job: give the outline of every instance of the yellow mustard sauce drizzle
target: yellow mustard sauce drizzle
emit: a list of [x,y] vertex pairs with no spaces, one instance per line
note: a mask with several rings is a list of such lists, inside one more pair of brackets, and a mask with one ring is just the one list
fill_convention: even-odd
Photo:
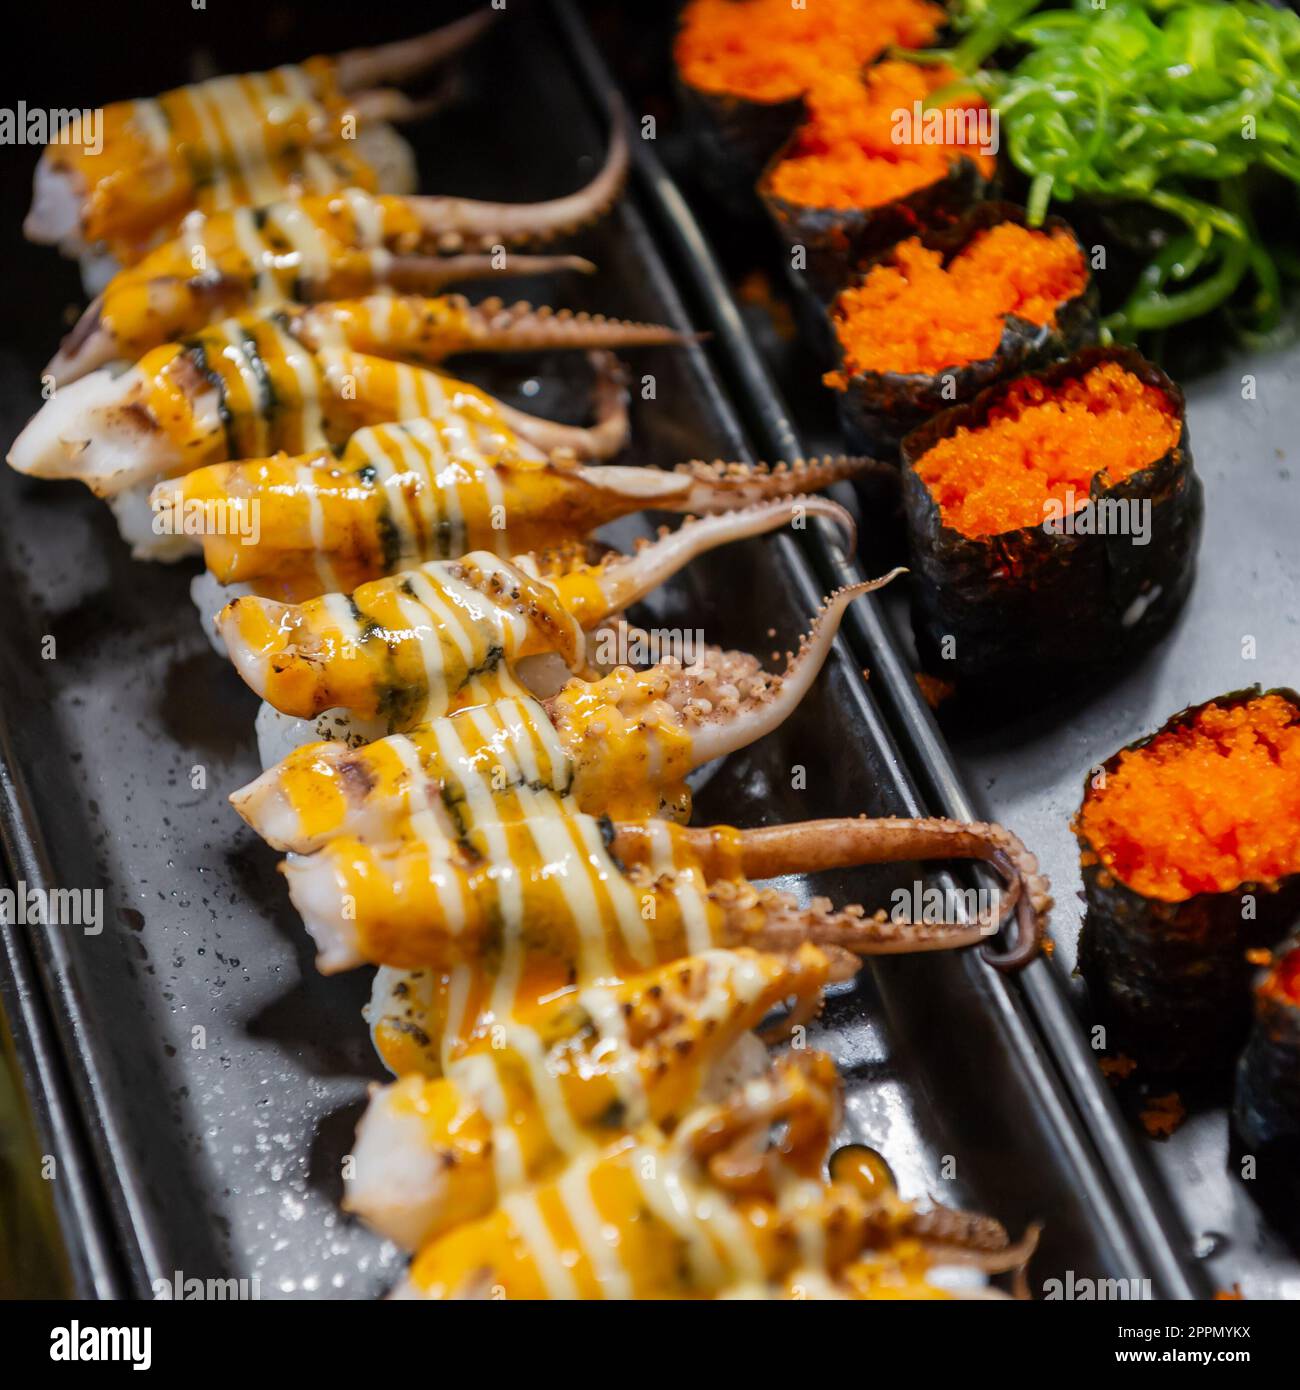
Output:
[[305,289],[317,301],[340,297],[373,287],[392,255],[418,247],[421,230],[408,202],[400,197],[372,195],[361,188],[350,188],[337,194],[276,201],[256,210],[244,206],[206,215],[196,212],[186,217],[178,234],[115,275],[104,291],[99,319],[122,347],[123,355],[135,357],[165,341],[200,330],[221,313],[297,300]]
[[85,195],[82,220],[87,244],[105,243],[124,264],[141,256],[151,235],[169,232],[188,210],[217,211],[240,204],[269,202],[287,189],[325,193],[351,185],[373,190],[376,174],[343,136],[347,103],[338,90],[331,60],[319,58],[266,73],[220,78],[171,91],[153,99],[112,104],[103,111],[102,144],[94,150],[73,144],[50,146],[43,157],[54,167],[77,175]]

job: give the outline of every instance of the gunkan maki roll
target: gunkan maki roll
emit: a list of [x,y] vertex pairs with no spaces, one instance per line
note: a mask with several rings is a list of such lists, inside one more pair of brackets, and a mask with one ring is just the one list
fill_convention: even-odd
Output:
[[985,102],[976,97],[961,97],[923,110],[933,94],[956,79],[957,73],[942,64],[921,65],[894,59],[874,63],[861,74],[826,74],[807,94],[808,119],[775,156],[758,184],[760,198],[793,256],[798,253],[807,289],[825,304],[870,259],[919,230],[950,225],[985,194],[996,171]]
[[1193,467],[1182,394],[1163,372],[1129,349],[1091,348],[1061,363],[990,388],[969,404],[942,413],[908,436],[903,443],[903,499],[913,577],[913,619],[922,665],[977,701],[988,695],[1006,708],[1041,698],[1150,644],[1172,620],[1192,585],[1202,519],[1202,487]]
[[1257,1163],[1252,1178],[1261,1204],[1272,1211],[1293,1241],[1300,1241],[1300,934],[1294,934],[1273,952],[1269,965],[1258,973],[1253,990],[1254,1020],[1249,1040],[1238,1063],[1232,1117],[1233,1145],[1239,1159],[1249,1154]]
[[1210,1075],[1228,1069],[1249,1026],[1250,1000],[1248,951],[1274,946],[1296,922],[1300,909],[1300,697],[1288,689],[1261,693],[1257,687],[1183,710],[1154,734],[1113,755],[1088,781],[1074,828],[1079,842],[1087,912],[1080,941],[1079,964],[1100,1019],[1111,1027],[1108,1045],[1129,1052],[1147,1071]]
[[1069,226],[1053,216],[1040,227],[1028,227],[1023,211],[1007,203],[984,202],[970,209],[955,225],[900,242],[836,297],[828,310],[838,364],[823,380],[838,393],[842,424],[857,448],[880,457],[895,457],[902,437],[939,411],[967,402],[996,382],[1064,356],[1093,341],[1097,333],[1096,294],[1085,255]]
[[803,96],[830,73],[856,74],[890,47],[917,48],[933,43],[947,19],[943,7],[925,0],[820,0],[814,5],[794,5],[788,0],[689,0],[683,8],[675,50],[679,94],[687,131],[694,144],[699,173],[710,190],[735,212],[755,209],[754,186],[767,162],[804,118]]

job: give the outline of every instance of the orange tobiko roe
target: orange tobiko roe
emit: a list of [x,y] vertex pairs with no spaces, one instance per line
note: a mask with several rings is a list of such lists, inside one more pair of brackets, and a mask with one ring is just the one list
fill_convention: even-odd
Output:
[[844,209],[879,207],[945,178],[960,155],[972,159],[984,177],[991,177],[997,161],[980,152],[978,140],[980,113],[988,109],[981,100],[952,101],[934,109],[954,125],[954,143],[926,142],[924,124],[919,132],[911,130],[916,106],[958,75],[943,65],[923,66],[897,60],[876,64],[861,78],[854,74],[827,74],[808,94],[809,121],[800,129],[790,153],[772,171],[769,191],[788,202],[808,207]]
[[940,252],[925,248],[918,237],[898,244],[889,260],[875,266],[861,284],[840,292],[832,311],[844,361],[843,370],[826,374],[825,384],[844,391],[852,374],[865,371],[931,374],[994,356],[1001,341],[1007,317],[1014,315],[1036,325],[1051,324],[1059,307],[1083,292],[1088,281],[1083,253],[1070,233],[1059,228],[1049,233],[1005,222],[980,233],[945,267]]
[[1228,892],[1247,882],[1271,883],[1300,870],[1300,710],[1280,695],[1265,695],[1236,706],[1207,705],[1190,725],[1162,733],[1144,747],[1122,753],[1102,788],[1086,799],[1077,823],[1080,834],[1106,867],[1127,886],[1146,897],[1176,903],[1203,892]]
[[684,10],[674,52],[681,78],[698,90],[741,97],[758,102],[779,102],[803,95],[831,72],[854,74],[892,45],[916,49],[932,42],[946,19],[942,6],[921,0],[818,0],[799,8],[787,0],[690,0]]
[[979,429],[959,428],[916,461],[915,470],[937,503],[945,524],[971,539],[1043,524],[1049,499],[1059,505],[1058,516],[1085,506],[1093,478],[1102,472],[1115,484],[1155,462],[1177,444],[1182,426],[1174,405],[1165,392],[1142,381],[1116,362],[1106,362],[1054,388],[1033,377],[1013,382]]
[[1278,960],[1265,984],[1265,990],[1278,996],[1290,1004],[1300,1004],[1300,947],[1294,947]]

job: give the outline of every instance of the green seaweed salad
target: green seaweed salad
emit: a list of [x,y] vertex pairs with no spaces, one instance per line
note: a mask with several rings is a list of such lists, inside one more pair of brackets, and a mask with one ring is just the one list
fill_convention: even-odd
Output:
[[1052,201],[1084,205],[1067,217],[1096,212],[1140,253],[1138,274],[1103,326],[1115,337],[1133,339],[1224,309],[1241,336],[1260,342],[1292,334],[1295,323],[1283,321],[1284,281],[1300,278],[1294,233],[1300,182],[1300,15],[1259,0],[1072,0],[1073,4],[1043,5],[1024,0],[959,0],[952,6],[955,47],[922,60],[946,60],[967,76],[931,100],[973,88],[998,111],[1003,151],[1028,182],[1027,205],[1032,223],[1040,222]]

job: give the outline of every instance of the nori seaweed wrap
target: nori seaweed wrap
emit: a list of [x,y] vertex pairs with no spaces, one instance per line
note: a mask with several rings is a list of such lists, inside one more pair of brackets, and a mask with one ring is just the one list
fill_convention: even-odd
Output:
[[[808,120],[792,133],[768,163],[758,183],[758,194],[792,259],[797,248],[803,251],[803,269],[791,269],[796,286],[824,306],[868,263],[908,236],[953,225],[971,206],[990,195],[996,176],[996,159],[958,145],[930,145],[923,137],[911,143],[918,152],[906,159],[882,154],[884,127],[889,127],[891,151],[905,147],[894,139],[898,116],[911,119],[911,107],[956,75],[949,70],[888,59],[867,66],[857,84],[862,92],[860,107],[852,95],[855,87],[844,79],[810,95]],[[882,180],[900,191],[890,197],[880,197]],[[827,180],[840,201],[831,206],[827,196]],[[792,196],[797,189],[809,195],[802,200]],[[858,201],[848,202],[850,187]],[[820,193],[821,203],[808,199]]]
[[805,248],[804,269],[792,273],[803,278],[803,286],[823,306],[867,264],[904,238],[923,232],[952,226],[970,207],[984,198],[992,187],[971,159],[958,156],[945,176],[902,197],[871,207],[850,208],[810,207],[790,202],[771,192],[771,175],[792,145],[788,140],[764,171],[757,187],[760,199],[788,250]]
[[[1251,969],[1246,952],[1273,946],[1294,926],[1300,913],[1300,873],[1287,874],[1268,882],[1244,881],[1224,891],[1205,891],[1174,901],[1148,895],[1126,884],[1107,866],[1084,821],[1090,799],[1102,794],[1096,776],[1085,779],[1084,800],[1074,826],[1078,838],[1087,910],[1079,945],[1079,966],[1098,1016],[1112,1030],[1107,1045],[1132,1053],[1148,1072],[1217,1074],[1229,1069],[1249,1025]],[[1130,745],[1104,763],[1106,778],[1113,778],[1123,754],[1143,750],[1162,736],[1196,726],[1207,708],[1233,710],[1262,698],[1258,686],[1188,708],[1173,717],[1154,734]],[[1300,723],[1300,698],[1288,689],[1267,692],[1291,705],[1295,723]],[[1224,757],[1221,775],[1227,788],[1234,781],[1231,760]]]
[[[844,378],[843,389],[837,389],[840,418],[850,446],[879,458],[896,458],[903,437],[939,412],[970,401],[993,384],[1063,357],[1095,341],[1098,332],[1096,287],[1087,268],[1087,257],[1067,223],[1053,215],[1032,232],[1068,234],[1079,248],[1087,278],[1083,290],[1057,306],[1054,316],[1045,323],[1033,323],[1014,314],[1003,315],[1004,329],[995,352],[978,360],[956,363],[932,372],[848,371],[835,325],[837,299],[827,310],[830,340],[835,343],[837,375]],[[982,234],[1007,223],[1027,228],[1025,211],[1005,202],[977,203],[952,226],[926,231],[918,237],[925,250],[938,252],[946,268]],[[897,245],[881,256],[856,283],[864,283],[874,266],[891,263],[910,242]]]
[[1289,1174],[1295,1192],[1300,1192],[1300,935],[1293,935],[1273,953],[1272,963],[1257,975],[1253,989],[1254,1021],[1249,1041],[1238,1063],[1233,1114],[1234,1129],[1245,1149]]
[[[913,624],[922,665],[967,693],[1019,700],[1041,697],[1081,674],[1100,670],[1155,641],[1176,615],[1192,586],[1203,515],[1203,491],[1191,458],[1183,394],[1163,372],[1128,348],[1090,348],[1061,363],[985,390],[970,403],[941,413],[906,438],[902,447],[903,495],[912,571]],[[1118,482],[1096,471],[1086,485],[1093,525],[1085,527],[1080,510],[1051,516],[1034,525],[971,537],[949,523],[918,467],[936,445],[963,430],[978,431],[1034,382],[1052,393],[1108,363],[1162,393],[1176,412],[1177,444]],[[1068,421],[1061,419],[1062,449],[1069,449]],[[1145,538],[1130,523],[1135,515],[1144,526]]]
[[726,209],[739,217],[756,215],[755,186],[770,158],[790,137],[806,115],[802,96],[778,102],[762,102],[727,93],[707,92],[689,85],[679,74],[677,81],[678,105],[691,142],[694,169],[703,187]]

